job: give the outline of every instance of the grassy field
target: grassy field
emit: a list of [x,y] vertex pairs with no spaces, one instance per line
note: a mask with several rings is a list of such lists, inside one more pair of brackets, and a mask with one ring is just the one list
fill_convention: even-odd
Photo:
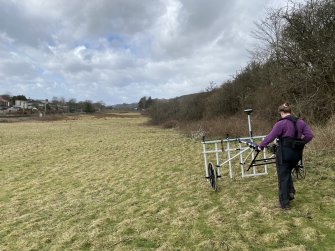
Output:
[[125,115],[101,117],[86,116],[56,121],[31,121],[15,123],[0,123],[0,151],[0,250],[185,250],[335,250],[335,208],[334,189],[335,179],[334,156],[330,154],[318,154],[311,151],[306,158],[307,176],[304,181],[296,181],[297,195],[290,212],[275,208],[277,201],[277,183],[274,167],[270,167],[270,175],[251,178],[229,178],[225,176],[220,180],[218,193],[213,192],[204,177],[203,162],[200,141],[188,138],[171,129],[165,130],[144,125],[146,117]]

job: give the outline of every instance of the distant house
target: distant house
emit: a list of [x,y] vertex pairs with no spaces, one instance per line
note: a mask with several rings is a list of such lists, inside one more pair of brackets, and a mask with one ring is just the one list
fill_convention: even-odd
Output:
[[3,107],[9,107],[10,104],[9,101],[5,99],[0,96],[0,106]]
[[27,109],[28,107],[28,101],[26,100],[15,100],[15,107],[19,107],[23,109]]

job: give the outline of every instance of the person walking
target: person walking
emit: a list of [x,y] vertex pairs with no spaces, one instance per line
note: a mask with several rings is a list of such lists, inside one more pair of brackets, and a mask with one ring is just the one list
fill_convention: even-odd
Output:
[[291,174],[292,170],[302,158],[302,152],[305,144],[306,144],[312,140],[314,136],[312,131],[304,121],[292,115],[292,110],[289,103],[285,103],[279,106],[278,111],[281,117],[275,124],[270,132],[258,146],[262,150],[270,143],[276,139],[279,141],[276,150],[276,166],[278,178],[279,202],[278,207],[285,209],[290,209],[290,200],[293,200],[295,196],[295,190]]

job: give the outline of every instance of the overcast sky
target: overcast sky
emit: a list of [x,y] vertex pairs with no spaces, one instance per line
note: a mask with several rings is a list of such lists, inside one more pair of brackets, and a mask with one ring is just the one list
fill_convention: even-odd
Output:
[[263,19],[268,8],[276,8],[286,5],[286,0],[106,0],[0,0],[0,94],[21,95],[35,99],[74,98],[78,101],[90,100],[94,101],[104,101],[107,105],[137,102],[144,96],[155,98],[171,98],[187,94],[204,91],[211,81],[219,85],[230,78],[250,61],[250,56],[247,50],[252,49],[257,41],[252,38],[251,31],[255,29],[255,22]]

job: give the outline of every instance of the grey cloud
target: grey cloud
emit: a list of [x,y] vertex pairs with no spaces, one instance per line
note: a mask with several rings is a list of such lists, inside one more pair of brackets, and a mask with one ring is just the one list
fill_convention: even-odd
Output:
[[133,0],[110,0],[86,1],[76,0],[70,1],[65,0],[61,1],[54,1],[48,4],[53,8],[57,8],[61,10],[59,13],[59,20],[66,30],[61,31],[57,34],[61,39],[66,40],[72,37],[79,39],[94,39],[98,37],[110,35],[119,35],[130,36],[145,31],[157,17],[161,13],[159,1],[151,0],[145,0],[141,1]]
[[[231,47],[237,47],[235,42],[239,42],[240,48],[245,48],[246,40],[254,26],[252,17],[259,18],[256,13],[262,14],[259,10],[259,5],[253,1],[199,1],[195,4],[190,0],[180,1],[180,7],[175,8],[175,13],[176,30],[171,25],[168,27],[158,27],[157,29],[161,34],[155,41],[156,50],[160,56],[173,57],[188,57],[197,53],[200,48],[207,47],[215,40],[221,39],[221,43],[217,43],[217,46],[222,46],[224,50]],[[168,35],[164,35],[165,29],[171,29]],[[242,35],[244,43],[240,41]],[[263,3],[267,0],[257,1]]]
[[8,60],[0,62],[0,69],[1,75],[5,78],[14,78],[18,77],[29,78],[37,76],[37,72],[36,74],[37,68],[32,65],[28,63],[20,61],[13,61]]
[[72,74],[76,74],[80,72],[91,72],[92,70],[92,66],[87,64],[84,64],[76,62],[71,62],[64,66],[64,71],[69,72]]
[[[210,81],[220,83],[228,79],[248,61],[247,50],[254,41],[249,34],[254,27],[253,22],[260,19],[264,13],[264,8],[274,1],[279,2],[286,0],[257,0],[253,1],[235,0],[207,0],[99,0],[93,1],[71,0],[61,0],[53,1],[31,0],[14,1],[0,0],[0,75],[0,93],[26,90],[30,96],[36,95],[46,98],[45,95],[62,96],[67,98],[104,100],[108,103],[132,102],[144,95],[163,98],[168,98],[204,90]],[[15,88],[9,88],[7,83],[11,83]],[[17,57],[11,55],[16,53]]]
[[48,30],[52,29],[50,21],[45,17],[36,15],[32,15],[28,12],[20,5],[15,2],[2,0],[0,2],[0,32],[7,34],[7,36],[13,39],[15,43],[28,45],[33,46],[37,46],[44,41],[51,41],[51,36]]

